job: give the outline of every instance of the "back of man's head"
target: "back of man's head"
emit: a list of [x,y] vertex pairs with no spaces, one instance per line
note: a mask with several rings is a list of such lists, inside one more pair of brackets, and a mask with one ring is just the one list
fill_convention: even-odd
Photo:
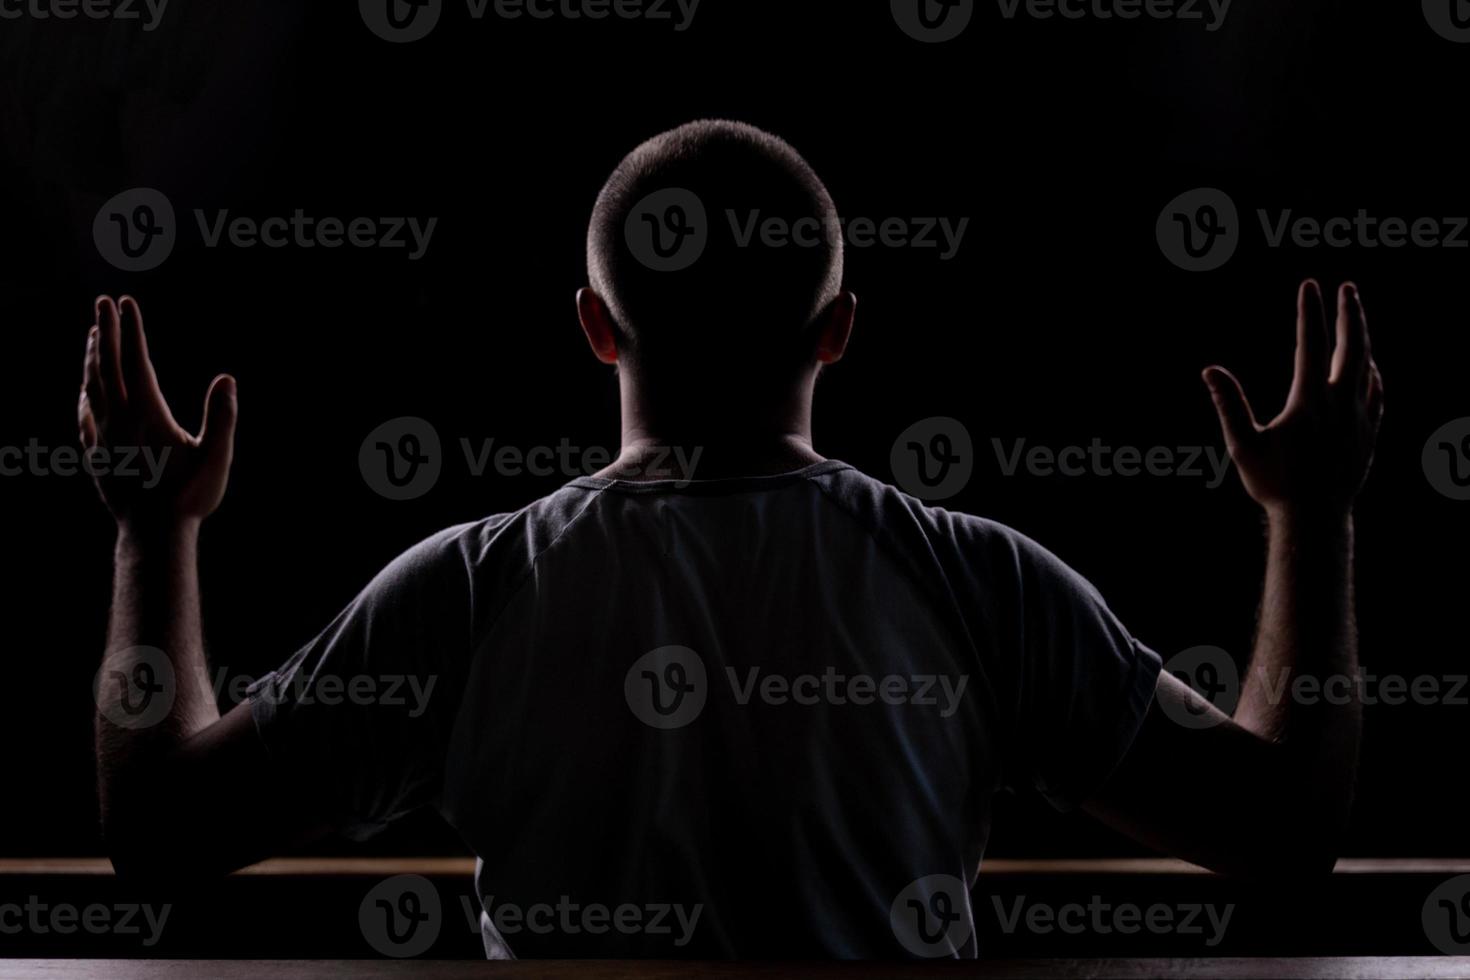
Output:
[[624,353],[652,374],[676,369],[706,376],[755,370],[768,376],[788,376],[810,353],[809,327],[839,294],[843,264],[840,224],[833,201],[815,172],[788,143],[753,126],[727,121],[696,121],[655,137],[631,152],[614,171],[598,198],[588,234],[588,265],[593,289],[602,297],[623,335]]

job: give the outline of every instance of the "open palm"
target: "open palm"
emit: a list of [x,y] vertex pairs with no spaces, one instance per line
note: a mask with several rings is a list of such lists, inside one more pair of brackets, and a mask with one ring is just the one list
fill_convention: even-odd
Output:
[[236,385],[228,375],[216,376],[207,393],[203,425],[195,436],[178,425],[163,396],[149,356],[141,312],[135,299],[126,295],[118,302],[104,295],[95,301],[96,321],[88,335],[78,415],[80,439],[85,451],[105,451],[114,460],[123,452],[150,452],[162,468],[155,482],[139,473],[128,475],[98,464],[97,486],[104,501],[120,524],[164,524],[201,520],[215,510],[223,497],[231,464],[236,420]]
[[1321,290],[1316,282],[1308,279],[1299,289],[1296,360],[1293,384],[1283,410],[1265,426],[1256,419],[1237,379],[1223,367],[1211,366],[1203,372],[1219,414],[1228,449],[1251,496],[1270,512],[1336,512],[1349,510],[1369,471],[1384,407],[1384,385],[1371,353],[1363,303],[1356,287],[1346,283],[1338,291],[1335,347],[1329,351],[1329,332]]

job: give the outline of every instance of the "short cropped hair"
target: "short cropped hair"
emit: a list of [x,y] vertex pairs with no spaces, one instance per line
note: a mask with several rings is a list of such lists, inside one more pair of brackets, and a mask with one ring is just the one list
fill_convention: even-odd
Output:
[[[596,202],[588,232],[587,255],[591,285],[606,302],[634,357],[684,359],[720,349],[732,359],[775,365],[801,355],[806,329],[840,292],[843,268],[841,224],[830,194],[810,165],[784,140],[752,126],[724,120],[702,120],[660,134],[634,149],[611,174]],[[672,256],[649,252],[651,234],[669,249],[687,233],[690,251]]]

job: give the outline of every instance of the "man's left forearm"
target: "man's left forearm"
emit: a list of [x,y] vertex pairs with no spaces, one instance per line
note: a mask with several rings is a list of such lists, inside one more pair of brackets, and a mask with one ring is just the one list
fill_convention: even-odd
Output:
[[[98,691],[98,711],[95,730],[103,829],[131,819],[125,811],[135,802],[141,778],[190,737],[220,718],[208,680],[201,632],[197,556],[199,521],[187,520],[144,529],[120,525],[115,550],[115,577],[106,649]],[[151,689],[141,692],[148,706],[134,724],[126,722],[129,706],[139,694],[132,682],[142,667]]]

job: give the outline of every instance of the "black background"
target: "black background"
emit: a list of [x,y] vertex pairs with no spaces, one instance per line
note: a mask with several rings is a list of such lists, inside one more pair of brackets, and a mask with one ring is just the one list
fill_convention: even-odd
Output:
[[[231,490],[204,533],[202,570],[208,647],[215,664],[249,676],[270,669],[311,636],[393,555],[436,528],[529,503],[561,479],[470,477],[455,449],[459,437],[521,445],[617,446],[616,379],[587,352],[574,318],[587,216],[606,173],[641,139],[695,117],[736,117],[782,134],[811,160],[846,216],[971,218],[960,257],[943,263],[933,251],[849,250],[846,278],[862,304],[849,358],[822,380],[815,420],[816,448],[886,479],[892,440],[915,420],[944,414],[963,420],[977,443],[976,478],[947,505],[1002,520],[1042,541],[1094,581],[1135,634],[1165,655],[1201,643],[1247,654],[1263,566],[1259,516],[1233,476],[1217,491],[1188,478],[1002,477],[989,439],[1047,444],[1218,445],[1221,439],[1198,370],[1216,361],[1237,370],[1262,416],[1275,414],[1289,382],[1295,284],[1304,276],[1360,282],[1389,399],[1378,459],[1358,512],[1359,609],[1365,670],[1409,676],[1464,674],[1465,507],[1434,492],[1421,472],[1420,449],[1434,428],[1470,412],[1461,379],[1466,353],[1466,250],[1266,248],[1254,210],[1437,218],[1470,213],[1464,186],[1462,94],[1470,50],[1434,35],[1416,4],[1235,1],[1223,29],[1209,34],[1200,22],[1005,20],[986,2],[960,40],[929,47],[899,32],[885,3],[705,0],[690,31],[645,22],[473,21],[453,2],[428,40],[394,47],[369,34],[352,5],[173,0],[157,32],[109,22],[5,22],[0,37],[0,287],[0,445],[72,444],[83,340],[98,291],[141,298],[159,373],[180,421],[195,427],[206,383],[220,370],[239,378],[241,418]],[[3,797],[0,854],[97,854],[89,684],[102,653],[112,526],[84,477],[0,477]],[[1350,854],[1461,855],[1466,706],[1372,706]],[[196,207],[247,215],[439,217],[428,256],[414,263],[399,251],[202,248],[189,214]],[[1192,275],[1168,264],[1154,239],[1154,218],[1175,194],[1201,185],[1224,188],[1241,208],[1246,240],[1224,269]],[[449,449],[444,477],[427,497],[397,504],[371,493],[356,467],[360,441],[375,425],[404,414],[430,419]],[[181,216],[181,243],[160,269],[120,274],[97,256],[91,220],[104,199],[135,185],[164,190]],[[1029,797],[1003,803],[993,837],[993,854],[1128,853],[1131,845]],[[428,815],[394,829],[371,848],[411,853],[462,848]],[[1221,771],[1226,786],[1253,775]]]

